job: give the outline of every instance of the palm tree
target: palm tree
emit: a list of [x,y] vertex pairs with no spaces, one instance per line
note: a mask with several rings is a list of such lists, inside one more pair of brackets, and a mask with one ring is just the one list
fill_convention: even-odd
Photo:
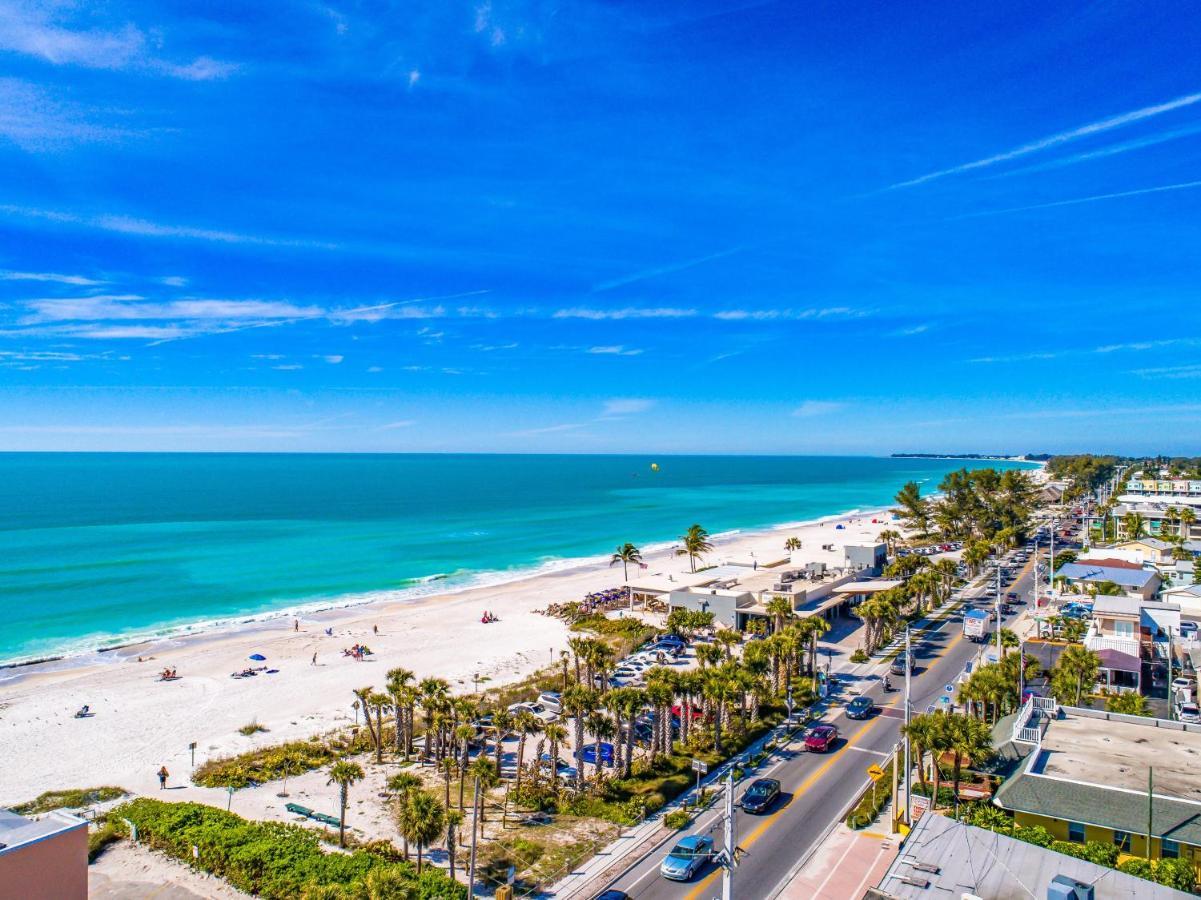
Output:
[[1097,654],[1080,645],[1073,644],[1067,647],[1060,657],[1052,675],[1051,687],[1053,692],[1062,703],[1068,695],[1074,698],[1073,706],[1079,706],[1085,685],[1091,685],[1095,683],[1100,664],[1100,660]]
[[1136,540],[1146,535],[1146,522],[1144,518],[1140,513],[1132,512],[1125,515],[1122,520],[1123,526],[1128,540]]
[[877,536],[877,540],[885,543],[888,555],[894,555],[896,550],[897,543],[902,537],[900,532],[892,528],[888,528],[881,531]]
[[[459,773],[459,790],[458,809],[462,810],[464,806],[464,786],[467,767],[469,763],[470,745],[476,734],[476,727],[465,723],[458,726],[455,730],[455,737],[459,746],[459,759],[457,766]],[[445,802],[446,807],[450,809],[450,800],[448,792]]]
[[820,615],[815,615],[803,619],[799,627],[801,639],[808,644],[809,656],[809,669],[812,680],[813,690],[817,690],[817,666],[816,662],[818,641],[819,637],[829,631],[831,627],[828,621]]
[[[612,741],[616,734],[614,723],[603,711],[596,709],[588,714],[585,724],[587,732],[592,734],[593,740],[595,775],[598,781],[602,773],[602,759],[600,747],[602,741],[607,740]],[[582,772],[584,761],[580,758],[579,763]]]
[[628,564],[639,564],[643,561],[639,549],[633,544],[628,542],[617,547],[610,560],[610,567],[620,562],[623,566],[623,580],[628,583]]
[[622,687],[607,693],[606,702],[614,717],[619,739],[623,721],[626,729],[624,748],[619,752],[620,740],[615,741],[615,766],[620,767],[623,779],[630,777],[635,739],[635,719],[645,703],[645,695],[641,689],[633,687]]
[[401,830],[405,837],[417,846],[417,873],[421,874],[423,862],[423,849],[442,835],[445,821],[446,809],[436,797],[424,791],[417,791],[410,794],[401,814]]
[[377,733],[371,715],[371,702],[375,694],[373,686],[368,686],[361,688],[351,689],[363,711],[365,724],[368,728],[373,747],[379,747],[380,737]]
[[733,659],[733,647],[741,643],[742,639],[741,633],[734,629],[726,628],[720,628],[714,636],[715,643],[721,647],[727,660]]
[[1196,522],[1197,516],[1193,508],[1185,506],[1181,511],[1179,517],[1181,536],[1188,539],[1191,534],[1192,525]]
[[919,771],[919,780],[924,791],[927,787],[924,759],[928,752],[933,758],[932,775],[933,773],[932,809],[937,809],[941,775],[938,760],[949,744],[945,723],[945,713],[928,713],[914,716],[908,725],[902,727],[902,733],[912,742]]
[[[388,779],[386,785],[389,790],[397,795],[398,804],[396,811],[396,816],[399,823],[400,812],[407,800],[410,792],[420,789],[424,783],[419,777],[412,773],[402,771]],[[404,844],[404,858],[408,861],[409,855],[408,839],[401,832]]]
[[[573,720],[574,732],[574,749],[577,760],[584,743],[584,726],[585,718],[596,708],[597,699],[594,691],[579,685],[573,685],[561,696],[561,707],[564,713]],[[583,764],[576,766],[577,778],[577,787],[582,782],[583,772]]]
[[495,768],[490,761],[481,756],[471,762],[469,771],[473,778],[477,790],[478,802],[473,804],[473,829],[478,828],[478,832],[482,838],[485,818],[486,796],[488,790],[496,786],[500,782]]
[[802,543],[800,539],[794,536],[793,536],[786,539],[784,543],[784,549],[790,552],[802,549]]
[[715,644],[703,643],[698,643],[695,648],[695,654],[699,665],[703,668],[707,666],[714,666],[718,664],[724,656],[722,649]]
[[945,725],[950,749],[954,755],[953,770],[953,796],[958,797],[963,763],[966,759],[969,765],[977,765],[992,756],[992,745],[991,730],[981,721],[969,716],[956,714],[946,714]]
[[695,573],[697,560],[713,549],[708,532],[698,524],[693,524],[680,539],[682,545],[675,550],[676,556],[688,556],[690,563],[690,570]]
[[920,487],[916,482],[911,481],[906,483],[894,498],[899,508],[892,511],[897,515],[911,528],[921,536],[928,535],[930,528],[930,519],[931,513],[929,501],[921,496]]
[[565,742],[568,736],[567,730],[563,725],[556,723],[548,723],[544,729],[544,735],[549,744],[549,754],[551,762],[551,784],[556,786],[558,778],[559,747]]
[[527,709],[523,709],[514,716],[514,725],[519,735],[517,754],[517,762],[515,786],[516,791],[520,789],[525,750],[528,737],[532,734],[536,734],[542,730],[542,721]]
[[794,615],[794,610],[791,598],[781,595],[774,595],[765,606],[765,611],[773,617],[773,631],[778,633],[783,630],[786,621]]
[[449,874],[451,881],[455,881],[455,861],[458,830],[465,819],[464,813],[460,810],[448,808],[445,812],[444,819],[446,829],[445,838],[445,844],[448,856]]
[[404,752],[406,761],[411,750],[412,731],[412,714],[416,696],[410,685],[415,676],[412,671],[399,667],[388,670],[387,675],[386,689],[390,697],[395,716],[396,729],[395,734],[394,749],[397,754]]
[[501,778],[503,753],[503,738],[513,730],[514,724],[514,716],[506,710],[498,710],[493,715],[493,722],[492,726],[494,738],[494,763],[495,773],[498,779]]
[[327,785],[338,784],[340,795],[339,846],[345,848],[345,831],[347,806],[350,786],[366,777],[361,767],[357,764],[342,760],[334,763],[330,770]]

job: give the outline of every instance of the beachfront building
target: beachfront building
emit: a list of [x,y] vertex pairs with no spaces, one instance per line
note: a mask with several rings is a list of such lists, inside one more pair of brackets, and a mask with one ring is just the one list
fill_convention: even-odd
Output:
[[846,545],[845,552],[846,568],[864,575],[876,576],[880,575],[887,564],[887,552],[886,545],[882,543],[860,545]]
[[[1028,897],[1043,898],[1090,896],[1096,900],[1185,900],[1193,895],[985,829],[974,827],[947,817],[930,813],[921,815],[877,887],[867,891],[866,900],[927,900],[934,897],[955,900],[965,897],[992,898]],[[1073,888],[1077,885],[1087,886],[1089,894],[1054,893],[1053,887]]]
[[1169,635],[1179,635],[1181,610],[1178,604],[1156,601],[1147,601],[1136,597],[1098,595],[1094,601],[1089,629],[1084,642],[1087,648],[1094,651],[1116,650],[1143,660],[1165,655]]
[[35,820],[0,808],[0,896],[32,900],[86,900],[88,893],[88,826],[84,820],[57,810]]
[[805,569],[776,570],[739,568],[732,576],[710,584],[682,587],[670,592],[667,598],[668,612],[676,608],[713,613],[716,625],[745,631],[752,619],[761,618],[770,624],[774,617],[766,609],[774,597],[786,597],[793,612],[799,617],[819,615],[831,620],[847,613],[850,599],[842,590],[847,584],[856,583],[857,573],[846,570],[829,570],[822,563]]
[[1201,619],[1201,584],[1187,584],[1161,591],[1161,600],[1180,606],[1181,615],[1191,620]]
[[1109,583],[1117,585],[1125,594],[1147,600],[1154,598],[1162,581],[1157,572],[1130,565],[1098,565],[1085,562],[1072,562],[1062,566],[1055,572],[1055,580],[1072,592],[1080,594],[1091,593],[1102,585]]
[[[1036,720],[1020,715],[1013,723],[1012,739],[1003,749],[1019,756],[1012,771],[992,799],[995,805],[1012,813],[1020,825],[1045,827],[1056,839],[1078,843],[1095,841],[1116,846],[1125,856],[1186,859],[1201,873],[1201,801],[1197,789],[1196,760],[1201,753],[1201,726],[1074,708],[1061,708]],[[1022,713],[1038,714],[1029,703]]]

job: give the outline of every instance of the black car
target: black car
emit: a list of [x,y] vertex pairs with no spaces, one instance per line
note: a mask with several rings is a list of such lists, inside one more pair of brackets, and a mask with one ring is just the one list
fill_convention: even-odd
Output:
[[870,717],[875,709],[874,702],[868,697],[864,696],[860,696],[853,699],[847,706],[845,712],[847,717],[851,719],[865,719]]
[[911,655],[908,656],[903,652],[894,658],[890,664],[889,670],[892,675],[904,676],[907,670],[912,671],[914,667],[914,662]]
[[761,778],[755,780],[747,789],[743,795],[741,802],[742,809],[747,813],[758,814],[765,812],[776,800],[780,794],[780,783],[777,779]]

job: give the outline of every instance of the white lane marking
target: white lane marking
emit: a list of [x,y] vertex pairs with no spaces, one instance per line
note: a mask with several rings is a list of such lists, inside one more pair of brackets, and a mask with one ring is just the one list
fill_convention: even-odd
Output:
[[848,749],[859,752],[884,757],[889,756],[885,752],[863,747],[857,745],[853,745],[846,749]]

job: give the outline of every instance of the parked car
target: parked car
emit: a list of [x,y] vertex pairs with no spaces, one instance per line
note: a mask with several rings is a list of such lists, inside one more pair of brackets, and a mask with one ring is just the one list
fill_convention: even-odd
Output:
[[[566,780],[574,780],[578,774],[578,770],[561,759],[554,759],[554,768],[557,772],[559,778]],[[552,761],[551,757],[549,753],[543,752],[540,758],[540,767],[544,776],[549,777],[552,771],[551,767]]]
[[612,767],[614,762],[614,749],[613,744],[606,742],[588,743],[574,754],[581,763],[596,765],[599,747],[599,755],[602,765]]
[[1189,703],[1180,704],[1177,708],[1177,720],[1183,723],[1192,724],[1201,724],[1201,708],[1195,703]]
[[1193,621],[1181,621],[1179,632],[1181,638],[1187,640],[1195,640],[1198,635],[1198,623]]
[[530,712],[544,723],[550,723],[558,721],[560,717],[559,713],[552,710],[540,703],[527,701],[512,704],[508,708],[508,712],[515,714],[525,709]]
[[755,779],[742,796],[741,805],[743,811],[753,814],[760,814],[766,811],[780,796],[780,783],[777,779],[765,778]]
[[810,752],[826,752],[831,748],[838,736],[838,730],[834,725],[822,724],[814,727],[807,732],[804,741],[805,749]]
[[681,839],[664,858],[660,866],[660,874],[669,880],[682,881],[690,881],[713,857],[713,839],[706,835],[690,835]]
[[1177,677],[1172,680],[1171,686],[1173,693],[1184,693],[1191,697],[1195,686],[1194,679],[1183,677]]
[[561,714],[561,693],[554,691],[547,691],[540,694],[537,702],[553,712]]
[[864,696],[860,696],[853,699],[847,706],[845,711],[846,715],[849,719],[865,719],[870,717],[875,709],[875,705],[871,698]]

